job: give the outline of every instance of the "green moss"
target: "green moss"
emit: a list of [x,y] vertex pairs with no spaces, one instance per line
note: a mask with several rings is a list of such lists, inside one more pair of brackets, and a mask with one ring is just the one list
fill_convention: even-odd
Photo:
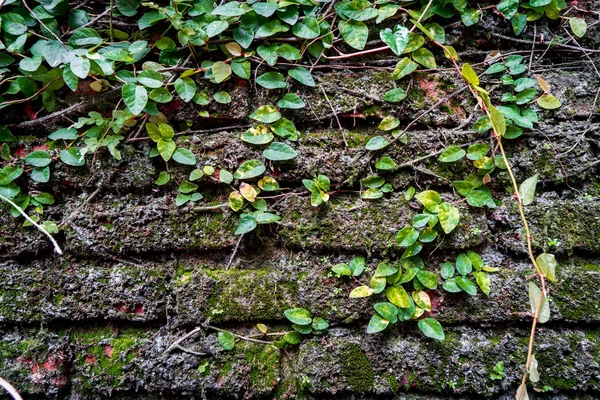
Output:
[[248,343],[245,349],[245,358],[248,366],[250,366],[250,375],[252,386],[257,390],[261,392],[270,390],[277,384],[280,355],[280,351],[272,346],[267,346],[250,344]]
[[388,383],[391,389],[395,392],[396,392],[399,390],[399,386],[396,377],[391,374],[385,374],[384,377]]
[[374,386],[375,373],[371,363],[359,345],[355,344],[347,344],[342,350],[340,354],[340,361],[342,369],[342,373],[353,391],[360,393],[371,390]]
[[[251,270],[243,270],[232,269],[228,270],[221,270],[205,271],[205,273],[217,282],[213,288],[212,294],[207,301],[206,315],[212,317],[213,320],[223,320],[234,319],[238,321],[253,321],[281,319],[284,311],[294,305],[288,301],[297,297],[298,287],[298,282],[284,279],[278,279],[278,275],[269,269]],[[213,310],[223,310],[217,315],[213,315]]]
[[131,328],[122,330],[116,335],[108,328],[97,330],[82,330],[74,332],[72,340],[82,346],[85,350],[80,353],[74,363],[81,372],[83,390],[93,390],[99,387],[116,388],[120,386],[127,372],[137,369],[131,363],[137,355],[137,350],[146,337],[146,331]]

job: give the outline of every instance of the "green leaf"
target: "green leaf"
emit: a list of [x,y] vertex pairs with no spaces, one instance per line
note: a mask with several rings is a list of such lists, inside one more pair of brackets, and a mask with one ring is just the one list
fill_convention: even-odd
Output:
[[157,143],[157,148],[160,154],[164,161],[169,161],[171,158],[176,148],[176,145],[174,141],[160,139]]
[[379,277],[385,277],[393,275],[398,272],[398,268],[395,267],[387,263],[383,262],[378,264],[378,266],[374,274],[374,276]]
[[216,102],[222,104],[229,104],[231,101],[232,100],[230,95],[226,92],[225,91],[221,91],[216,93],[215,93],[213,97]]
[[138,82],[143,85],[150,88],[161,88],[163,84],[162,79],[163,81],[163,76],[159,72],[151,70],[144,70],[138,74],[137,79]]
[[438,278],[435,274],[429,271],[421,270],[419,270],[416,275],[417,279],[427,288],[433,290],[437,288]]
[[384,156],[377,161],[375,165],[376,169],[383,170],[392,170],[396,167],[396,163],[389,157],[388,156]]
[[280,161],[289,160],[297,157],[298,153],[292,148],[288,145],[283,143],[278,142],[274,142],[270,144],[269,148],[263,151],[263,156],[268,159],[274,161]]
[[7,166],[1,169],[0,172],[0,186],[4,186],[9,184],[22,175],[23,171],[23,169],[15,166]]
[[307,16],[302,20],[293,25],[292,32],[295,36],[305,39],[313,39],[317,38],[320,34],[320,29],[319,24],[316,18],[310,16]]
[[436,69],[437,67],[434,56],[427,48],[421,48],[412,53],[414,61],[423,66],[430,69]]
[[[520,35],[522,33],[526,26],[527,22],[527,15],[518,13],[513,17],[511,19],[511,24],[514,32],[516,36]],[[527,68],[523,66],[524,67],[522,73]]]
[[547,322],[550,318],[550,310],[549,303],[547,298],[535,283],[529,281],[528,286],[528,291],[530,302],[531,308],[531,312],[534,316],[539,306],[538,322],[543,323]]
[[453,162],[457,161],[461,159],[465,156],[466,153],[461,147],[457,146],[449,146],[445,151],[441,153],[439,157],[439,161],[444,162]]
[[37,167],[32,169],[31,173],[31,177],[34,181],[42,183],[45,183],[49,181],[50,175],[50,170],[48,166],[44,167]]
[[[416,305],[422,309],[426,311],[431,311],[431,300],[429,296],[425,291],[421,290],[416,290],[418,291],[413,292],[411,296]],[[417,287],[415,284],[415,288]],[[416,283],[418,282],[413,282]]]
[[366,44],[368,37],[368,27],[364,22],[351,20],[345,21],[340,21],[338,25],[339,31],[344,41],[350,46],[358,50],[363,50]]
[[288,71],[289,76],[301,83],[307,86],[313,87],[316,86],[315,82],[313,78],[308,69],[301,67],[296,67]]
[[196,164],[196,160],[194,155],[190,150],[183,148],[179,148],[174,151],[174,152],[172,156],[173,160],[181,164],[188,165],[194,165]]
[[460,214],[457,208],[449,203],[445,202],[439,205],[439,218],[440,224],[445,233],[450,233],[458,225],[460,218]]
[[85,160],[77,148],[72,147],[68,149],[61,151],[60,156],[61,161],[70,166],[82,166],[85,164]]
[[234,73],[238,76],[244,79],[250,79],[251,73],[251,66],[249,61],[245,60],[235,60],[231,62],[231,68]]
[[256,31],[255,36],[257,39],[269,37],[281,32],[286,32],[290,29],[288,26],[283,24],[278,20],[273,20],[264,24]]
[[409,75],[418,68],[417,64],[408,58],[402,58],[397,64],[393,72],[393,79],[398,80],[405,76]]
[[385,184],[385,179],[382,177],[375,175],[373,175],[361,180],[361,184],[366,187],[369,188],[378,188]]
[[419,193],[414,196],[425,208],[427,210],[433,213],[439,213],[439,205],[441,202],[441,198],[438,192],[432,190],[428,190]]
[[324,319],[319,317],[315,317],[317,318],[314,318],[311,325],[314,330],[319,331],[323,331],[329,327],[329,323]]
[[470,250],[467,250],[467,255],[472,264],[473,268],[478,271],[484,268],[484,264],[483,260],[479,254]]
[[345,276],[350,276],[352,275],[352,271],[349,265],[344,263],[339,263],[332,267],[332,271],[338,275]]
[[554,254],[542,253],[536,259],[536,263],[541,271],[545,277],[551,281],[556,282],[557,280],[555,276],[555,271],[557,264]]
[[229,17],[240,16],[246,13],[246,9],[242,8],[240,3],[236,1],[231,1],[218,6],[210,13],[214,15],[219,15]]
[[283,138],[291,141],[295,141],[298,139],[297,132],[295,125],[289,120],[285,118],[282,118],[270,125],[270,128],[274,133]]
[[269,124],[275,122],[281,118],[281,114],[279,113],[275,107],[268,105],[263,105],[253,112],[249,117],[260,122],[267,123]]
[[292,345],[296,345],[300,343],[302,339],[301,335],[297,332],[291,331],[293,332],[288,332],[284,335],[283,340]]
[[484,294],[489,295],[490,293],[491,280],[489,277],[489,275],[484,272],[479,271],[475,271],[473,275],[475,276],[476,280],[477,283]]
[[455,268],[453,263],[449,262],[446,262],[442,264],[441,270],[441,274],[442,278],[447,279],[449,279],[453,277],[455,272]]
[[452,278],[448,279],[447,279],[442,286],[444,290],[448,292],[455,293],[461,292],[462,288],[458,285],[456,276]]
[[379,199],[379,198],[383,197],[383,193],[378,189],[372,188],[366,190],[361,194],[361,198],[371,200]]
[[302,55],[299,49],[286,43],[281,45],[277,47],[276,53],[280,56],[290,61],[296,61],[300,59],[301,59]]
[[170,181],[171,177],[166,171],[161,171],[158,177],[155,182],[156,185],[161,186],[166,184]]
[[241,235],[250,232],[256,228],[257,224],[256,220],[252,216],[247,214],[243,214],[241,218],[237,228],[234,234],[237,235]]
[[365,266],[365,259],[362,257],[357,257],[352,259],[349,266],[352,271],[353,276],[360,276],[364,270]]
[[122,92],[122,96],[125,103],[133,115],[137,115],[141,114],[145,107],[148,101],[148,94],[145,88],[139,86],[132,83],[127,83],[123,85]]
[[386,292],[386,298],[393,304],[398,307],[402,308],[406,308],[410,307],[410,303],[408,294],[402,285],[396,284],[388,288]]
[[483,73],[486,74],[486,75],[498,73],[506,71],[506,68],[503,63],[496,63],[494,64],[493,64]]
[[397,323],[398,308],[394,305],[390,303],[386,302],[376,303],[374,307],[378,314],[382,316],[385,319],[393,323]]
[[230,193],[228,198],[228,202],[232,210],[236,212],[240,210],[243,207],[244,203],[244,199],[242,195],[239,191],[234,191]]
[[294,109],[300,109],[306,106],[305,105],[305,104],[300,97],[293,93],[288,93],[279,101],[277,105],[281,108]]
[[387,146],[388,142],[384,137],[380,136],[375,136],[369,140],[365,146],[367,150],[376,151],[374,150],[379,150]]
[[535,175],[529,178],[522,182],[519,188],[519,194],[521,198],[522,204],[524,206],[531,204],[534,200],[537,182],[539,174],[535,174]]
[[167,103],[171,101],[173,97],[172,96],[168,89],[164,88],[160,87],[162,88],[157,88],[152,90],[149,94],[149,98],[159,103]]
[[25,157],[25,161],[29,164],[35,167],[44,167],[50,164],[52,159],[46,151],[38,150],[30,153]]
[[178,189],[179,192],[184,194],[188,194],[198,189],[198,185],[190,182],[188,181],[183,181],[180,185]]
[[219,344],[223,347],[223,349],[228,351],[232,350],[235,346],[235,338],[231,333],[227,332],[218,332],[218,340]]
[[266,125],[258,125],[254,126],[241,135],[240,139],[246,142],[257,145],[267,144],[271,142],[274,138],[273,134],[270,133]]
[[469,27],[475,24],[479,21],[481,14],[481,10],[477,10],[472,8],[466,8],[464,12],[461,13],[461,19],[463,23],[466,27]]
[[196,85],[194,81],[188,77],[183,78],[179,78],[174,82],[174,86],[176,91],[182,100],[187,103],[193,98],[196,93]]
[[389,325],[390,321],[385,319],[376,313],[372,317],[368,325],[367,329],[367,333],[371,334],[374,333],[380,332],[382,331]]
[[268,72],[263,74],[256,79],[256,83],[268,89],[281,89],[286,87],[287,85],[284,77],[281,73],[277,72]]
[[[360,286],[354,289],[353,289],[349,295],[349,298],[361,298],[368,297],[374,294],[374,290],[371,288],[367,286]],[[384,280],[385,282],[385,277]]]
[[382,120],[378,126],[378,129],[382,130],[387,131],[394,129],[400,125],[400,121],[397,118],[390,115],[382,119]]
[[19,68],[23,70],[23,71],[32,72],[36,71],[40,66],[43,60],[41,56],[34,56],[30,58],[25,58],[20,61],[19,64]]
[[380,37],[383,42],[388,45],[395,54],[399,56],[403,53],[409,41],[409,31],[406,27],[402,26],[396,26],[393,31],[389,28],[384,29],[380,31]]
[[470,295],[475,296],[477,293],[477,288],[474,283],[464,276],[458,276],[460,277],[456,277],[456,282],[460,288]]
[[126,16],[132,16],[136,14],[137,10],[140,6],[139,2],[136,0],[116,0],[115,2],[116,6],[120,13]]
[[406,226],[398,232],[396,236],[396,240],[399,246],[403,247],[407,247],[411,245],[416,242],[419,236],[419,231],[411,226]]
[[537,104],[542,108],[550,110],[553,110],[561,107],[561,103],[557,98],[550,94],[544,94],[537,99]]
[[506,122],[504,117],[495,107],[490,105],[489,110],[491,117],[491,122],[494,129],[497,134],[501,136],[505,135],[506,129]]
[[587,25],[584,19],[580,18],[569,18],[569,24],[575,36],[579,37],[583,37],[584,36],[587,29]]
[[70,63],[70,69],[73,73],[75,75],[81,79],[86,79],[89,73],[91,65],[89,60],[87,58],[79,57],[74,57]]
[[320,189],[326,192],[329,191],[330,187],[330,181],[328,177],[324,175],[318,175],[317,180],[316,182]]
[[418,326],[421,331],[428,337],[441,341],[445,340],[445,335],[442,327],[440,323],[434,319],[430,318],[426,318],[418,321]]
[[470,160],[478,160],[486,156],[490,148],[488,144],[484,143],[476,143],[472,145],[467,149],[467,158]]
[[236,171],[234,174],[235,179],[239,179],[241,180],[245,179],[249,179],[260,176],[265,172],[266,168],[259,160],[248,160],[243,163]]
[[456,268],[459,274],[464,275],[462,276],[469,274],[472,270],[472,263],[471,259],[464,253],[462,252],[457,256],[456,263]]
[[465,79],[468,82],[472,85],[477,86],[479,86],[480,82],[479,78],[473,69],[470,64],[466,63],[462,65],[462,74]]
[[406,98],[407,94],[404,89],[400,88],[396,88],[386,92],[383,97],[385,101],[393,103],[399,102]]

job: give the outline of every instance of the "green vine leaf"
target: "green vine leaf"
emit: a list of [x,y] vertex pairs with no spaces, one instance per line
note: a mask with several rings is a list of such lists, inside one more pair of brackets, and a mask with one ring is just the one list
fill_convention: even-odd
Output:
[[399,56],[403,53],[409,41],[409,31],[406,27],[402,26],[396,26],[393,31],[389,28],[384,29],[380,31],[380,37],[383,42],[388,45],[395,54]]
[[123,100],[133,115],[137,115],[141,114],[145,107],[148,101],[148,94],[145,88],[132,83],[125,83],[122,88],[122,94]]
[[534,200],[538,177],[540,175],[536,174],[522,182],[519,188],[519,193],[523,206],[530,205]]
[[350,46],[358,50],[363,50],[366,44],[368,37],[368,27],[364,22],[360,21],[350,20],[345,21],[340,21],[338,25],[339,31],[344,41]]
[[428,337],[432,338],[436,340],[442,341],[446,338],[442,327],[439,322],[432,318],[426,318],[418,321],[418,326],[421,331]]

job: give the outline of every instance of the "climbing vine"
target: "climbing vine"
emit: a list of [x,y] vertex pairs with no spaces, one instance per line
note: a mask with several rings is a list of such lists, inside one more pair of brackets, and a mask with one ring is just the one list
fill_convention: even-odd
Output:
[[[478,23],[486,11],[495,12],[507,20],[518,37],[528,24],[543,17],[564,23],[576,37],[584,36],[587,26],[582,18],[560,16],[567,6],[564,0],[506,0],[484,7],[466,0],[392,1],[347,0],[331,1],[306,0],[252,1],[172,0],[169,5],[135,0],[114,0],[97,15],[61,0],[0,0],[0,109],[41,102],[43,118],[49,121],[78,109],[60,109],[58,99],[66,92],[119,96],[110,114],[91,111],[48,135],[46,146],[23,155],[17,153],[22,125],[0,126],[0,157],[5,165],[0,170],[0,196],[14,217],[25,217],[24,226],[33,225],[51,238],[58,253],[62,251],[51,235],[60,232],[56,222],[42,221],[45,206],[56,202],[50,193],[26,190],[28,180],[42,184],[49,183],[57,162],[76,169],[92,163],[98,153],[105,152],[120,161],[123,145],[144,141],[152,145],[147,157],[155,158],[162,167],[154,183],[160,188],[175,179],[171,171],[176,164],[189,169],[189,177],[177,182],[176,206],[204,201],[200,188],[201,181],[219,184],[229,191],[227,203],[198,207],[207,211],[228,208],[240,215],[235,234],[241,237],[262,225],[280,223],[280,217],[272,209],[273,200],[292,195],[308,197],[311,205],[319,208],[339,191],[323,173],[302,180],[305,191],[285,192],[267,166],[298,158],[295,143],[301,135],[290,118],[308,105],[297,93],[282,93],[293,82],[312,88],[321,85],[312,71],[319,65],[335,68],[335,61],[387,51],[399,58],[391,75],[396,80],[408,79],[414,72],[436,70],[441,59],[460,75],[477,103],[472,113],[481,115],[471,126],[476,133],[490,132],[496,146],[481,142],[445,148],[437,157],[440,163],[453,163],[466,158],[471,162],[472,173],[451,183],[455,193],[452,198],[432,190],[405,189],[404,200],[418,203],[421,211],[395,235],[398,247],[405,249],[399,260],[381,262],[369,278],[362,256],[331,267],[337,277],[364,282],[349,293],[350,299],[384,295],[386,301],[376,302],[367,333],[377,333],[401,321],[414,320],[427,337],[444,340],[442,325],[429,315],[433,306],[428,292],[438,289],[476,295],[478,290],[488,295],[492,289],[489,274],[497,270],[471,249],[440,265],[438,274],[428,270],[420,253],[424,247],[451,233],[460,223],[460,206],[495,208],[497,204],[488,185],[498,171],[508,173],[524,227],[529,256],[541,284],[529,283],[533,325],[524,377],[517,398],[527,399],[525,384],[527,375],[534,381],[539,376],[532,351],[535,326],[550,319],[545,279],[555,280],[556,259],[549,253],[534,255],[524,208],[534,201],[537,174],[517,184],[502,143],[519,137],[539,121],[539,110],[553,110],[561,106],[543,77],[532,77],[523,55],[491,55],[480,74],[465,62],[460,68],[457,51],[446,43],[446,32],[440,21],[456,18],[467,28]],[[262,158],[245,160],[233,171],[217,165],[199,165],[194,153],[177,140],[191,130],[177,131],[160,108],[175,101],[196,104],[200,117],[207,118],[211,103],[234,105],[224,83],[239,78],[281,95],[276,104],[262,104],[247,117],[252,121],[239,136],[240,141],[261,151]],[[381,133],[366,142],[364,157],[372,157],[375,173],[360,178],[360,198],[375,201],[398,189],[384,174],[402,168],[384,151],[394,144],[407,143],[410,127],[431,110],[427,110],[402,130],[397,115],[384,116],[378,126]],[[323,318],[313,318],[307,310],[295,307],[284,314],[293,325],[290,331],[271,333],[261,324],[252,340],[279,347],[300,343],[301,335],[322,334],[329,326]],[[222,347],[230,351],[237,339],[249,339],[212,326]],[[401,104],[411,87],[387,90],[382,101]],[[118,29],[116,21],[136,20],[134,35]],[[500,79],[493,86],[481,84],[480,76]],[[385,25],[376,38],[368,26]],[[495,377],[503,375],[503,366],[494,369]],[[211,83],[198,88],[200,78]],[[161,34],[145,34],[153,27]],[[375,40],[383,46],[373,47],[369,40]]]

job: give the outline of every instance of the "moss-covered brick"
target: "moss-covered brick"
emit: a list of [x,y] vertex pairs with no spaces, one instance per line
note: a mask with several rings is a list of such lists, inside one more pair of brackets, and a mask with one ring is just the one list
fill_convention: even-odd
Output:
[[135,328],[119,329],[97,327],[99,328],[77,329],[71,333],[71,341],[76,351],[74,362],[75,378],[72,383],[78,392],[89,392],[107,394],[114,390],[124,391],[134,386],[138,379],[140,371],[134,362],[139,353],[139,349],[147,339],[148,333],[146,329]]

